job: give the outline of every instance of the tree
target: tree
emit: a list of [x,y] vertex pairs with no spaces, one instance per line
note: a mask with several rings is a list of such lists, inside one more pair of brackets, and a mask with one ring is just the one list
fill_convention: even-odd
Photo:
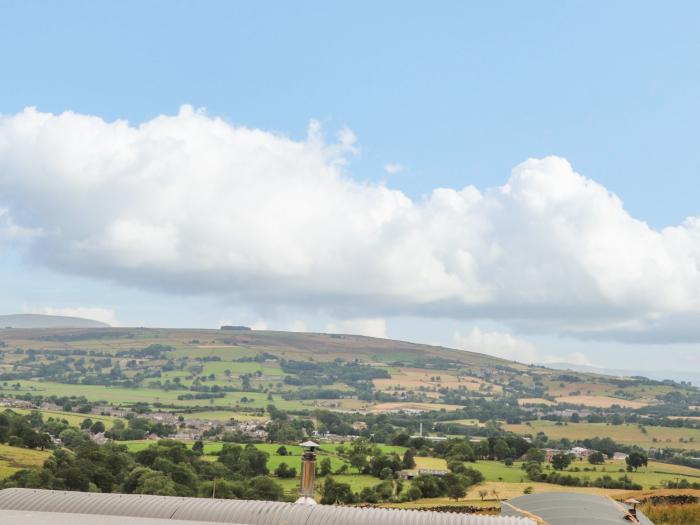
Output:
[[412,469],[416,467],[415,456],[415,450],[409,447],[404,454],[402,460],[402,467],[405,469]]
[[466,487],[464,483],[460,480],[456,480],[456,481],[447,485],[446,492],[448,497],[456,501],[466,496]]
[[93,434],[101,433],[105,432],[106,429],[104,423],[101,421],[96,421],[91,425],[90,430]]
[[248,489],[245,493],[245,498],[247,499],[271,501],[278,501],[282,499],[283,495],[283,490],[281,486],[272,479],[266,476],[256,476],[248,482]]
[[366,467],[367,469],[368,463],[367,458],[364,452],[354,452],[349,458],[349,462],[352,467],[357,469],[358,473],[361,473]]
[[244,448],[239,445],[224,443],[223,447],[218,457],[217,461],[223,464],[234,474],[243,478],[251,478],[255,476],[265,475],[269,472],[266,465],[269,455],[250,444]]
[[567,468],[571,463],[571,457],[567,454],[559,453],[552,456],[552,465],[555,470],[563,470]]
[[626,461],[628,468],[637,471],[638,468],[642,466],[647,466],[648,462],[647,455],[640,451],[636,450],[633,451],[627,456]]
[[500,461],[504,460],[504,459],[512,454],[510,448],[505,440],[499,438],[495,443],[493,449],[493,454],[495,458]]
[[281,462],[278,466],[274,471],[275,475],[281,478],[292,478],[296,477],[296,469],[288,466],[285,462]]
[[480,489],[478,492],[478,494],[482,502],[483,502],[485,498],[488,494],[488,491],[484,489]]
[[543,463],[545,460],[545,456],[544,452],[537,448],[532,447],[527,450],[526,455],[526,462],[534,462]]
[[149,494],[167,496],[172,496],[176,495],[175,483],[166,475],[160,472],[151,471],[144,474],[141,478],[138,486],[135,492],[141,494]]
[[93,424],[93,423],[92,419],[88,418],[86,418],[81,422],[80,427],[83,431],[84,430],[90,429]]
[[598,465],[603,464],[605,460],[604,456],[601,452],[597,451],[593,451],[588,457],[588,462],[593,465]]
[[195,454],[199,456],[203,455],[204,451],[204,445],[202,441],[200,440],[196,440],[192,447],[192,450]]
[[280,456],[286,456],[288,455],[288,451],[284,445],[281,446],[276,449],[276,454]]
[[406,492],[406,498],[410,501],[414,501],[418,499],[422,498],[422,493],[419,487],[411,485]]
[[332,466],[330,458],[324,457],[326,458],[321,459],[320,464],[319,462],[320,467],[320,471],[319,474],[322,478],[328,475],[332,472]]
[[349,484],[336,482],[331,476],[325,478],[319,489],[320,491],[321,499],[320,503],[325,504],[350,503],[355,502],[355,496]]

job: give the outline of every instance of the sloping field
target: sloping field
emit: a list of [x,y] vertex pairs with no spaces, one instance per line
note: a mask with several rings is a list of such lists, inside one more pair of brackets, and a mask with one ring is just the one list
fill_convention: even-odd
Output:
[[51,451],[43,451],[27,449],[0,444],[0,479],[7,477],[19,470],[25,468],[37,467],[41,466],[46,459],[51,455]]
[[459,405],[439,404],[408,402],[386,402],[371,406],[368,409],[369,412],[382,412],[402,410],[412,410],[427,411],[444,409],[448,411],[458,410],[463,408]]
[[519,406],[540,405],[553,406],[557,404],[552,401],[542,398],[522,398],[518,399]]
[[556,398],[558,403],[563,403],[588,406],[588,407],[601,408],[609,408],[616,405],[633,409],[642,408],[651,404],[650,402],[639,400],[629,400],[605,396],[579,395],[574,396],[562,396]]
[[561,425],[548,421],[534,421],[526,424],[508,425],[503,425],[504,429],[520,435],[535,435],[539,432],[543,432],[551,438],[560,439],[565,438],[577,440],[595,437],[608,437],[620,443],[628,445],[638,445],[646,448],[653,447],[669,447],[693,450],[700,450],[700,430],[696,429],[678,428],[651,426],[645,426],[643,431],[639,426],[630,424],[616,425],[611,425],[603,423],[570,423]]

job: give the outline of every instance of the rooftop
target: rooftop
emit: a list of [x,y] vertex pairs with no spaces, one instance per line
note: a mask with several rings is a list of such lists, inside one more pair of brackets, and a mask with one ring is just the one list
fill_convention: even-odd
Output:
[[[89,519],[91,524],[114,525],[125,523],[124,517],[129,517],[128,523],[136,525],[166,525],[166,520],[174,525],[212,525],[216,523],[255,525],[352,525],[356,524],[405,525],[536,525],[532,519],[515,516],[491,516],[441,513],[437,512],[319,505],[315,506],[276,502],[170,497],[149,495],[88,493],[13,488],[0,491],[0,522],[4,525],[83,525]],[[143,523],[133,518],[146,518]]]
[[[536,516],[548,525],[613,525],[634,524],[635,522],[625,518],[628,514],[628,507],[607,497],[578,493],[556,493],[550,492],[522,496],[502,503],[502,515],[515,517]],[[637,518],[640,525],[655,525],[639,511],[637,511]]]

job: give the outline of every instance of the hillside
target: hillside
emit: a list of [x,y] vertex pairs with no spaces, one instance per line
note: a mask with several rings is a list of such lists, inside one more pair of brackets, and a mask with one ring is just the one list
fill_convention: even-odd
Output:
[[13,314],[11,315],[0,315],[0,328],[40,329],[63,328],[95,328],[108,327],[109,325],[102,322],[76,317],[35,314]]
[[156,403],[177,406],[221,406],[229,408],[263,409],[272,397],[280,407],[300,409],[318,406],[341,410],[366,411],[425,410],[432,407],[455,411],[468,401],[517,398],[522,407],[535,406],[539,412],[557,406],[624,409],[652,412],[665,410],[665,415],[690,416],[697,401],[698,389],[668,381],[613,377],[585,372],[561,371],[516,363],[475,352],[354,335],[242,330],[115,328],[81,328],[23,329],[0,329],[0,346],[5,347],[0,362],[0,378],[13,387],[5,386],[3,391],[83,395],[88,400],[115,403]]
[[[264,462],[288,497],[295,498],[302,449],[295,445],[311,436],[323,444],[322,455],[338,482],[347,483],[355,493],[371,491],[381,482],[381,464],[364,456],[407,453],[409,447],[416,450],[414,468],[443,469],[449,466],[445,445],[460,443],[460,457],[483,479],[471,496],[471,504],[483,504],[478,493],[514,496],[525,491],[571,490],[611,494],[634,488],[645,489],[700,483],[697,456],[700,440],[700,391],[690,385],[642,378],[628,378],[526,365],[474,352],[357,335],[255,331],[238,326],[224,330],[125,328],[0,329],[0,404],[11,410],[0,415],[24,419],[33,427],[76,445],[76,435],[122,442],[132,452],[155,447],[193,447],[199,440],[206,466],[219,460],[217,455],[230,443],[252,444],[267,456]],[[604,452],[609,459],[594,466],[580,458],[559,472],[545,459],[544,450],[569,450],[576,445]],[[639,446],[650,456],[648,466],[627,473],[624,458]],[[8,453],[26,450],[16,447],[0,458],[0,480],[17,472],[23,463]],[[541,451],[540,470],[526,469],[525,453],[532,447]],[[444,492],[426,490],[425,497],[411,504],[435,505]],[[347,449],[349,443],[374,443],[362,452],[366,465]],[[24,432],[23,445],[36,448],[29,432]],[[83,433],[63,432],[70,425],[83,427]],[[209,494],[204,476],[198,489]],[[391,470],[403,469],[398,457]],[[283,464],[296,472],[284,474]],[[170,439],[154,445],[158,437]]]

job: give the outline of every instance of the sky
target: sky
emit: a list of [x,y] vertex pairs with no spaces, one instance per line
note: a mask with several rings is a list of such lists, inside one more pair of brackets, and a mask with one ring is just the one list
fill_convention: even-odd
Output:
[[641,370],[696,371],[700,369],[700,153],[698,146],[700,74],[699,4],[692,2],[243,2],[13,2],[0,0],[0,211],[0,311],[81,315],[123,326],[217,327],[226,322],[259,328],[359,333],[482,351],[527,362],[560,362]]

